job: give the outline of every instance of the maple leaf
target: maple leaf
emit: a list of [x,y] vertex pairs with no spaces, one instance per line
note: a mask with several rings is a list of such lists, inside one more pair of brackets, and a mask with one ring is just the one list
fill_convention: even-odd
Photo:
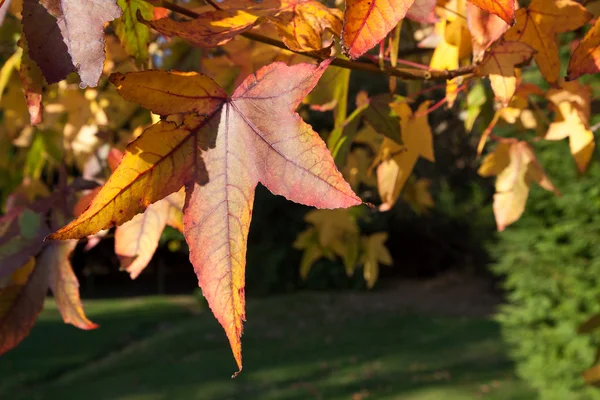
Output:
[[27,46],[27,42],[24,37],[21,40],[21,46],[24,48],[19,71],[19,75],[25,96],[26,102],[30,117],[30,124],[35,126],[42,122],[43,105],[42,104],[43,77],[39,68],[29,57]]
[[535,182],[543,188],[556,194],[560,194],[545,173],[538,161],[530,145],[525,142],[514,142],[510,143],[499,143],[494,152],[486,156],[478,172],[483,177],[497,176],[496,181],[496,193],[494,197],[493,208],[497,225],[498,231],[502,231],[509,225],[517,221],[524,212],[531,184]]
[[242,324],[245,319],[244,276],[247,239],[255,187],[260,182],[272,192],[299,203],[322,208],[342,208],[362,204],[337,169],[322,139],[293,111],[314,86],[331,61],[326,61],[317,66],[302,64],[288,66],[279,62],[268,65],[247,78],[230,97],[211,79],[201,74],[157,71],[136,72],[111,75],[111,80],[125,99],[136,102],[159,115],[184,114],[179,124],[166,119],[152,126],[128,146],[120,164],[87,210],[74,221],[51,235],[51,239],[81,238],[112,226],[124,223],[148,206],[185,186],[184,235],[190,248],[190,258],[205,296],[213,312],[226,331],[238,366],[241,371],[241,344]]
[[159,201],[150,205],[145,211],[117,228],[115,234],[115,251],[121,263],[121,267],[129,273],[132,279],[136,278],[148,264],[158,247],[161,235],[165,227],[169,225],[183,232],[182,211],[184,203],[185,191],[180,191],[170,195]]
[[497,43],[487,52],[478,69],[478,73],[482,76],[489,76],[492,88],[497,99],[499,99],[503,106],[507,106],[515,93],[517,84],[517,78],[515,74],[515,67],[529,62],[533,56],[535,52],[529,45],[521,42],[513,42],[503,41]]
[[478,7],[490,13],[498,16],[508,24],[513,25],[515,21],[515,6],[516,0],[468,0],[473,4]]
[[372,288],[377,280],[379,275],[379,264],[392,265],[393,262],[390,254],[384,243],[387,242],[388,234],[384,232],[379,232],[366,237],[361,238],[363,253],[361,260],[363,267],[364,278],[367,283],[367,288]]
[[343,49],[350,58],[357,58],[380,42],[397,24],[403,18],[416,0],[346,0],[346,5],[341,39]]
[[36,268],[35,258],[31,257],[24,265],[18,268],[0,288],[0,355],[14,347],[28,335],[42,309],[48,289],[47,283],[49,274],[48,267]]
[[485,54],[485,50],[494,42],[500,38],[510,27],[506,22],[496,15],[471,4],[467,4],[467,24],[472,37],[473,57],[473,62],[480,62]]
[[81,79],[80,87],[96,86],[102,71],[104,59],[104,24],[121,16],[122,12],[115,0],[88,0],[84,2],[77,0],[23,0],[23,31],[29,43],[30,56],[38,65],[42,71],[48,83],[53,83],[61,80],[75,68],[79,74]]
[[560,63],[556,34],[574,30],[582,26],[590,20],[592,16],[583,6],[572,0],[533,0],[527,8],[522,8],[516,11],[516,24],[504,34],[504,38],[508,41],[519,41],[529,45],[536,51],[534,58],[543,77],[551,84],[556,83],[559,77],[560,69]]
[[593,28],[588,31],[586,35],[576,48],[572,55],[567,71],[567,76],[568,80],[574,80],[585,74],[592,74],[600,71],[600,17],[596,22]]
[[589,121],[591,110],[591,90],[589,86],[585,86],[576,81],[564,83],[560,89],[552,89],[547,92],[547,98],[557,107],[557,114],[555,122],[551,123],[545,138],[549,140],[561,140],[569,137],[570,148],[578,169],[582,173],[586,170],[592,157],[595,147],[594,136],[593,132],[589,129]]
[[140,19],[143,23],[151,27],[166,36],[178,36],[196,46],[209,48],[225,44],[234,37],[250,29],[259,22],[259,18],[267,13],[260,15],[256,13],[250,13],[245,10],[233,9],[225,9],[205,12],[194,19],[185,21],[178,21],[168,18],[163,18],[156,20],[149,20]]
[[426,24],[438,22],[438,19],[435,12],[435,8],[438,0],[415,0],[413,4],[407,12],[406,17],[414,21]]
[[150,37],[150,33],[149,28],[137,20],[138,11],[142,17],[148,19],[153,19],[154,15],[154,7],[149,3],[143,0],[117,0],[118,5],[122,10],[122,16],[113,21],[116,33],[125,50],[129,55],[133,56],[138,63],[146,63],[148,59],[148,44]]
[[430,103],[426,101],[420,105],[414,115],[407,103],[395,103],[390,105],[400,117],[403,146],[385,137],[378,155],[373,164],[377,166],[377,176],[379,193],[383,202],[379,211],[387,211],[394,205],[398,198],[419,157],[422,157],[434,163],[433,142],[432,134],[425,113]]

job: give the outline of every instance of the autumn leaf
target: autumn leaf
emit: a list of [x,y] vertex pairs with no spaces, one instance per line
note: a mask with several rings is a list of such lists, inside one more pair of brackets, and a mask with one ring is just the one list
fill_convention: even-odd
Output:
[[478,72],[481,76],[488,76],[490,80],[492,88],[497,99],[506,107],[509,103],[515,93],[517,84],[517,78],[515,74],[515,67],[529,62],[533,56],[535,52],[529,45],[521,42],[505,42],[503,41],[495,44],[486,54],[479,67]]
[[185,191],[180,191],[170,195],[159,201],[150,205],[145,211],[117,228],[115,234],[115,251],[121,263],[121,268],[127,271],[134,280],[145,269],[158,247],[161,235],[167,224],[183,232],[182,215],[182,210],[184,203]]
[[473,4],[478,7],[492,14],[496,15],[506,22],[507,24],[512,25],[515,21],[515,6],[516,0],[468,0]]
[[386,137],[381,146],[379,153],[374,162],[376,166],[379,193],[383,203],[379,206],[380,211],[388,211],[396,202],[419,157],[422,157],[434,163],[433,142],[432,133],[428,124],[426,111],[430,102],[424,102],[419,107],[414,115],[407,103],[393,103],[392,107],[400,117],[403,145],[398,144]]
[[328,65],[328,60],[320,65],[298,64],[290,67],[282,63],[274,63],[249,76],[230,97],[211,79],[201,74],[154,71],[113,74],[110,79],[125,99],[136,102],[160,115],[184,114],[179,124],[167,119],[153,125],[127,147],[122,162],[87,210],[77,219],[50,236],[51,239],[79,238],[127,221],[150,205],[185,186],[184,233],[190,248],[190,257],[204,294],[215,315],[226,331],[236,360],[241,370],[241,342],[242,324],[245,317],[244,281],[246,246],[255,187],[260,182],[272,192],[296,202],[321,208],[338,208],[361,204],[360,200],[343,179],[323,141],[294,111],[303,98],[314,87]]
[[30,124],[34,126],[40,124],[42,120],[43,107],[42,102],[43,80],[43,76],[38,66],[33,62],[29,56],[26,38],[21,38],[21,46],[24,48],[19,71],[19,75],[25,96],[26,102],[30,117]]
[[421,178],[422,179],[409,179],[406,183],[403,193],[403,200],[407,202],[415,212],[417,215],[427,214],[430,208],[434,208],[434,201],[431,195],[429,188],[432,182],[430,180]]
[[342,46],[344,50],[349,57],[354,59],[359,57],[380,42],[397,24],[405,15],[416,0],[346,0],[346,5],[342,33]]
[[43,307],[44,300],[48,290],[48,283],[49,269],[43,265],[36,267],[35,259],[31,256],[28,261],[14,272],[0,287],[0,354],[4,353],[17,345],[28,335]]
[[425,24],[430,23],[434,23],[439,22],[435,12],[435,8],[438,0],[415,0],[412,6],[407,10],[406,18]]
[[593,74],[600,71],[600,17],[596,22],[593,28],[588,31],[586,35],[574,51],[567,70],[567,76],[568,80],[574,80],[585,74]]
[[49,286],[54,296],[55,301],[62,316],[64,322],[71,324],[81,329],[85,330],[96,329],[98,325],[90,321],[84,313],[79,294],[79,283],[74,273],[69,258],[78,241],[72,240],[64,242],[49,244],[43,251],[38,259],[36,268],[46,268],[50,270],[49,277]]
[[473,62],[480,62],[485,54],[485,51],[509,29],[510,25],[496,15],[480,8],[472,4],[467,4],[467,24],[472,37],[473,57]]
[[114,0],[88,0],[84,2],[77,0],[24,0],[23,7],[23,31],[29,43],[30,56],[38,64],[49,84],[63,79],[70,72],[75,68],[79,74],[81,79],[80,87],[96,86],[102,71],[105,56],[104,51],[104,24],[121,16],[121,10]]
[[126,52],[135,58],[136,62],[143,64],[147,63],[148,59],[148,45],[150,37],[150,33],[149,28],[137,20],[137,13],[139,12],[142,18],[153,19],[154,15],[154,7],[149,3],[143,0],[117,0],[118,5],[122,10],[122,16],[113,21],[116,33]]
[[261,15],[257,15],[257,13],[250,13],[244,10],[232,9],[209,11],[201,14],[195,19],[183,21],[179,21],[168,18],[163,18],[156,20],[142,20],[143,23],[156,30],[160,33],[167,36],[178,36],[196,46],[209,48],[225,44],[234,37],[252,28],[258,21]]
[[557,115],[555,121],[551,123],[545,138],[549,140],[561,140],[568,137],[570,145],[571,153],[575,160],[578,170],[583,173],[587,168],[592,157],[595,147],[594,134],[589,128],[589,120],[591,112],[591,90],[589,86],[585,86],[576,81],[568,82],[563,84],[562,88],[549,90],[547,94],[548,99],[557,107]]
[[517,221],[524,212],[531,184],[535,182],[543,188],[549,191],[553,191],[556,195],[560,194],[546,175],[538,161],[530,145],[525,142],[512,142],[510,143],[500,143],[495,150],[484,159],[478,173],[485,177],[496,176],[496,193],[494,197],[493,208],[496,220],[498,231],[502,231],[509,225]]
[[590,20],[592,16],[583,6],[572,0],[533,0],[527,8],[522,8],[516,11],[516,24],[504,34],[505,41],[519,41],[529,45],[536,51],[534,58],[542,75],[552,85],[558,81],[560,70],[560,63],[556,34],[574,30],[582,26]]
[[392,265],[393,262],[390,254],[388,250],[385,246],[388,236],[388,234],[384,232],[379,232],[366,237],[362,237],[362,242],[363,254],[360,261],[363,265],[363,270],[364,278],[367,283],[367,288],[372,288],[377,280],[379,275],[379,264],[388,265]]
[[40,214],[30,209],[29,208],[12,210],[0,219],[0,278],[10,275],[18,268],[25,264],[30,258],[34,256],[42,249],[44,236],[49,233],[49,228]]

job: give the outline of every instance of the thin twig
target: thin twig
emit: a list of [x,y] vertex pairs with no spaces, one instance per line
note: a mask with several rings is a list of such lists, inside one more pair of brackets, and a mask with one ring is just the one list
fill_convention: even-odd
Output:
[[[353,61],[335,57],[332,61],[331,65],[352,70],[362,71],[389,76],[393,76],[407,80],[415,80],[432,81],[449,80],[457,77],[471,74],[475,72],[476,66],[471,65],[452,70],[429,70],[431,71],[403,68],[395,68],[388,66],[381,67],[371,64],[357,61]],[[321,61],[325,60],[328,57],[315,53],[306,53],[294,51],[286,47],[284,43],[276,39],[271,38],[252,32],[245,32],[240,35],[251,40],[263,43],[312,58]],[[198,18],[200,14],[166,0],[143,0],[156,6],[165,8],[182,15],[192,18]],[[217,4],[209,0],[209,4],[218,9]]]

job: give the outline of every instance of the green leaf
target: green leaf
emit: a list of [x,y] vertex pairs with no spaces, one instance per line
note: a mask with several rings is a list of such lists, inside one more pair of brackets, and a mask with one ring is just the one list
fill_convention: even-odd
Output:
[[134,57],[137,63],[144,64],[148,62],[148,46],[150,35],[149,27],[137,21],[137,16],[138,10],[144,19],[149,20],[153,19],[153,6],[142,0],[116,0],[123,11],[122,17],[114,21],[115,31],[125,50],[128,54]]

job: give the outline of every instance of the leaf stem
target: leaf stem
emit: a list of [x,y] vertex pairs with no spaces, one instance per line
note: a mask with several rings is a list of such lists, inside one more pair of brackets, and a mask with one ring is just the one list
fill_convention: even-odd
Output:
[[[449,80],[461,76],[472,74],[476,68],[474,64],[456,69],[452,70],[424,70],[408,68],[396,68],[385,65],[382,69],[376,65],[334,57],[331,63],[331,65],[352,70],[361,71],[388,76],[394,76],[406,80],[438,81]],[[284,43],[276,39],[271,38],[252,32],[245,32],[240,35],[248,39],[266,44],[322,61],[328,57],[314,53],[308,53],[296,52],[287,48]],[[143,0],[153,5],[165,8],[182,15],[192,18],[196,18],[201,15],[194,11],[178,5],[166,0]],[[210,0],[206,0],[209,4],[218,9],[218,5]]]

